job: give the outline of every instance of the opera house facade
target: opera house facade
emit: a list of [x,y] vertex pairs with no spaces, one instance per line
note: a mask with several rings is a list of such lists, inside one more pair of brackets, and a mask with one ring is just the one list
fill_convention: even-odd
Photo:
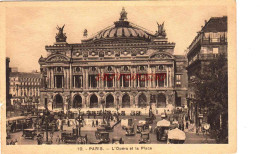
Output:
[[158,24],[158,29],[154,34],[145,29],[127,20],[127,12],[123,9],[118,20],[111,26],[100,31],[91,37],[87,37],[87,30],[84,31],[85,38],[80,43],[72,44],[66,42],[67,37],[64,31],[64,27],[57,27],[58,31],[54,45],[47,45],[45,48],[47,52],[47,57],[40,57],[39,62],[41,70],[42,80],[42,87],[40,90],[40,102],[42,106],[46,107],[50,110],[61,110],[65,112],[80,108],[84,111],[91,110],[99,110],[103,107],[107,110],[116,110],[125,111],[138,110],[145,114],[151,108],[155,113],[159,114],[167,110],[171,110],[178,106],[186,107],[187,79],[187,72],[185,68],[187,64],[186,56],[174,55],[174,51],[175,43],[168,42],[165,29],[163,24]]

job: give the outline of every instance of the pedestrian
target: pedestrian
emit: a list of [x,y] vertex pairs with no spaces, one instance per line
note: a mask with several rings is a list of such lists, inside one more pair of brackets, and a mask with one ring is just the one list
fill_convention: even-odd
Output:
[[188,129],[189,123],[190,122],[186,121],[186,129]]
[[92,122],[92,127],[95,127],[95,124],[93,119]]
[[17,145],[18,145],[18,140],[16,138],[14,144]]
[[60,129],[62,132],[63,130],[63,121],[61,119],[61,121],[60,124],[61,122]]
[[60,144],[61,139],[60,138],[58,134],[56,138],[56,143],[59,144]]
[[70,122],[68,116],[67,118],[67,124],[69,128],[70,126]]
[[88,141],[87,136],[87,135],[86,133],[84,139],[85,137],[85,144],[87,144],[87,139]]
[[96,121],[96,126],[98,126],[98,118]]

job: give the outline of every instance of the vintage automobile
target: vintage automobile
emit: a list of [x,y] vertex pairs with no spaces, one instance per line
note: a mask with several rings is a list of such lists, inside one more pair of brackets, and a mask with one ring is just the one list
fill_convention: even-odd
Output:
[[10,125],[11,129],[11,133],[12,132],[22,131],[22,130],[27,128],[26,122],[26,118],[28,117],[24,116],[20,116],[18,117],[14,117],[7,119],[7,124]]
[[139,140],[139,144],[145,144],[150,143],[150,137],[149,132],[141,132],[141,135]]
[[172,129],[168,131],[168,135],[167,144],[182,144],[184,143],[186,139],[186,135],[184,131],[182,131],[177,128],[173,129]]
[[153,124],[153,118],[151,117],[146,117],[145,120],[147,124]]
[[141,115],[141,111],[136,111],[136,114],[134,115],[139,116]]
[[168,133],[169,128],[170,130],[170,121],[164,119],[159,121],[158,120],[155,130],[156,136],[158,141],[167,141]]
[[134,126],[134,125],[130,126],[125,127],[126,132],[125,135],[128,136],[134,136],[135,135]]
[[131,119],[121,119],[121,123],[122,129],[124,129],[128,126],[132,126],[133,124],[133,119],[129,118]]
[[138,123],[137,126],[137,133],[140,133],[148,129],[150,127],[148,126],[147,128],[147,125],[142,123]]
[[111,124],[101,124],[100,126],[106,129],[105,130],[105,131],[112,132],[113,130],[113,128],[109,125]]
[[125,111],[121,111],[121,116],[125,116],[126,115]]
[[78,140],[78,136],[74,133],[68,133],[65,132],[61,133],[61,139],[64,143],[69,144],[76,144]]
[[130,115],[133,116],[135,116],[135,111],[131,111]]
[[165,126],[160,126],[155,129],[156,135],[158,141],[166,141],[168,136],[167,134],[168,134],[169,127]]
[[107,132],[102,131],[100,132],[96,132],[95,136],[96,134],[96,139],[100,142],[95,144],[99,144],[108,143],[110,142],[109,133]]
[[114,137],[112,140],[112,144],[124,144],[124,142],[122,138],[123,137]]
[[24,129],[23,131],[23,135],[22,135],[26,140],[26,138],[35,139],[33,138],[37,135],[36,130],[37,129]]

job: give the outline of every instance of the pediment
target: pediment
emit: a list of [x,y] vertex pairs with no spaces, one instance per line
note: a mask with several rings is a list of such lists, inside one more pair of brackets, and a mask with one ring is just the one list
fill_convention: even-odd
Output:
[[150,59],[171,59],[172,57],[170,54],[166,53],[156,53],[152,55],[151,54]]
[[51,55],[47,58],[46,62],[68,62],[69,60],[69,58],[64,55],[60,55],[54,54],[56,55]]

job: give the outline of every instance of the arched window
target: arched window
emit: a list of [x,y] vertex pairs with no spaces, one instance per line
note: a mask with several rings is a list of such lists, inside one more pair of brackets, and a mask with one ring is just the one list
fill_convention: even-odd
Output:
[[80,95],[76,95],[74,98],[73,103],[73,108],[82,108],[82,97]]
[[91,96],[90,99],[90,108],[98,108],[98,99],[96,95],[95,94]]
[[158,108],[162,108],[166,107],[166,96],[164,94],[160,93],[159,95],[158,93],[157,102],[157,106]]
[[122,98],[122,108],[129,108],[130,106],[130,96],[127,94],[125,94]]
[[57,94],[54,99],[54,102],[53,107],[56,108],[63,108],[63,99],[61,95],[59,94]]
[[142,93],[139,97],[138,100],[138,106],[139,108],[143,108],[147,107],[147,100],[146,96]]
[[106,98],[106,108],[113,108],[114,106],[114,98],[110,93]]

